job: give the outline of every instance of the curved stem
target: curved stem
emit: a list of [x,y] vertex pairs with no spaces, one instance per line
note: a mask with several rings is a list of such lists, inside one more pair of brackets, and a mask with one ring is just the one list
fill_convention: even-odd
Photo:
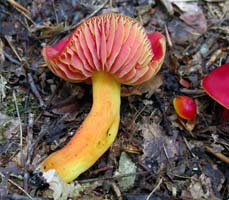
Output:
[[92,76],[93,92],[93,105],[90,112],[87,117],[71,139],[63,148],[47,157],[41,164],[39,168],[43,171],[47,171],[50,169],[55,169],[64,181],[69,182],[73,180],[93,165],[104,152],[110,147],[114,140],[117,134],[119,125],[120,117],[120,84],[113,77],[108,74],[104,72],[97,72]]

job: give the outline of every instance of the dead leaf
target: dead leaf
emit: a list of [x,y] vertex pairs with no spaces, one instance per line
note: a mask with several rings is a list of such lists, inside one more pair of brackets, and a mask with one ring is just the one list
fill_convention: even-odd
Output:
[[220,200],[215,195],[212,188],[212,184],[211,179],[204,174],[200,174],[202,175],[199,177],[195,176],[191,177],[191,183],[188,188],[187,190],[183,190],[181,196],[185,199],[192,198],[190,199],[199,200],[205,200],[209,199],[214,200]]
[[193,129],[194,129],[196,124],[196,120],[186,120],[179,118],[178,119],[179,123],[191,134],[193,133],[191,133]]
[[169,0],[174,4],[183,12],[180,16],[180,20],[181,19],[186,23],[191,26],[200,33],[202,34],[206,32],[207,30],[207,22],[202,10],[201,7],[199,7],[197,2],[187,2],[177,1]]
[[170,33],[170,35],[172,39],[176,44],[180,44],[181,45],[193,42],[198,39],[201,34],[198,32],[193,28],[189,26],[183,22],[179,20],[175,19],[174,19],[168,23],[168,29]]
[[172,5],[170,1],[168,0],[160,0],[161,2],[164,6],[169,14],[170,15],[172,16],[174,14],[174,10]]
[[212,183],[211,185],[214,192],[214,194],[216,194],[220,195],[220,192],[224,186],[225,180],[226,179],[225,176],[220,170],[217,166],[216,164],[209,164],[211,163],[207,164],[203,167],[203,173],[208,177],[211,179],[211,183]]
[[125,88],[122,89],[121,94],[123,96],[140,95],[147,93],[146,96],[148,98],[150,98],[157,89],[163,84],[164,78],[163,74],[159,74],[154,77],[153,77],[149,80],[145,82],[144,83],[137,86],[133,87],[129,89]]
[[170,137],[165,135],[164,131],[163,131],[162,127],[154,123],[150,123],[147,119],[144,124],[138,124],[139,130],[141,130],[144,138],[143,147],[143,153],[142,158],[143,160],[148,159],[155,159],[160,163],[164,162],[168,159],[173,158],[175,158],[179,153],[178,145],[176,143],[175,138]]
[[19,131],[19,123],[20,123],[18,119],[15,119],[8,116],[2,113],[0,113],[0,144],[3,139],[9,139]]
[[203,10],[199,10],[199,11],[195,13],[189,12],[185,13],[180,16],[180,20],[181,19],[186,22],[186,23],[194,28],[200,33],[202,34],[206,32],[207,30],[207,24],[206,19],[202,11]]
[[[135,163],[131,160],[127,153],[123,152],[122,151],[119,162],[119,167],[117,171],[115,172],[115,176],[117,175],[134,174],[136,173],[136,167]],[[120,188],[122,191],[126,191],[132,187],[133,187],[135,181],[136,175],[132,175],[130,176],[129,176],[118,179],[118,181]]]

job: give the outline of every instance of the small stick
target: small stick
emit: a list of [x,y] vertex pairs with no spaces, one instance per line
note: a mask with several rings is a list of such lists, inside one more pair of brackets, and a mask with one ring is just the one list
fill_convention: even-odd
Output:
[[31,15],[29,11],[24,7],[20,4],[18,3],[14,0],[6,0],[17,10],[25,17],[32,23],[35,25],[36,23],[31,19],[30,15]]
[[168,30],[167,25],[165,25],[165,30],[166,36],[168,43],[168,44],[170,48],[173,48],[173,46],[171,38]]
[[223,48],[216,50],[211,56],[207,63],[206,62],[206,67],[208,67],[214,63],[221,55],[225,50],[226,52],[226,48]]
[[[31,199],[26,196],[14,193],[12,194],[8,194],[1,196],[2,199],[6,199],[17,200],[24,200]],[[33,200],[50,200],[47,198],[37,197],[33,197]]]
[[113,6],[113,0],[109,0],[109,7],[112,8]]
[[5,38],[7,41],[10,47],[16,56],[17,58],[20,62],[20,63],[23,67],[25,71],[25,73],[27,77],[27,81],[29,85],[34,96],[38,99],[39,103],[39,105],[43,108],[47,107],[46,106],[37,88],[31,73],[29,71],[28,73],[29,65],[26,61],[27,60],[22,59],[17,52],[10,39],[10,37],[6,36],[5,37]]
[[28,15],[31,13],[24,7],[20,4],[18,3],[14,0],[7,0],[8,2],[18,10],[21,12],[26,13]]
[[17,52],[11,41],[11,40],[10,36],[5,36],[5,38],[9,45],[12,50],[16,56],[19,61],[20,61],[21,63],[22,59]]
[[21,119],[18,106],[17,102],[16,93],[15,95],[15,90],[13,90],[13,99],[14,101],[17,114],[17,115],[19,122],[20,137],[20,144],[19,145],[22,151],[23,143],[23,132],[22,128]]
[[4,52],[4,55],[8,60],[17,65],[20,65],[20,62],[19,62],[15,59],[10,56],[12,55],[10,55],[6,52]]
[[163,145],[163,149],[167,160],[169,160],[169,156],[168,155],[167,150],[164,144]]
[[162,178],[161,177],[157,185],[156,186],[147,197],[146,200],[149,200],[150,198],[153,194],[160,186],[162,182]]
[[29,116],[27,128],[27,139],[26,137],[27,141],[27,145],[26,149],[27,148],[25,168],[24,173],[24,187],[26,191],[28,188],[28,179],[29,177],[28,168],[31,162],[32,155],[33,151],[32,147],[31,149],[33,139],[33,130],[32,130],[34,122],[34,114],[29,114]]
[[222,161],[228,164],[229,164],[229,157],[228,157],[223,154],[219,152],[215,152],[212,148],[206,145],[205,146],[206,150],[211,153]]
[[[33,197],[27,192],[19,185],[12,180],[11,179],[7,179],[9,183],[13,184],[15,186],[20,190],[27,196],[28,196],[29,199],[33,200]],[[0,172],[0,174],[3,178],[4,177],[6,176],[4,174]]]
[[187,140],[183,135],[182,137],[183,139],[185,144],[187,147],[189,151],[194,158],[198,158],[191,150],[190,146]]
[[122,196],[121,192],[118,186],[115,182],[112,182],[112,187],[116,195],[118,200],[122,200],[123,199]]
[[93,17],[95,15],[106,6],[106,4],[111,0],[105,0],[105,2],[94,11],[89,15],[85,18],[83,19],[78,23],[72,26],[68,29],[63,32],[68,31],[74,29],[81,24],[81,23],[89,18]]
[[54,12],[56,20],[57,25],[59,23],[58,16],[56,11],[55,4],[54,0],[52,1],[52,5]]
[[77,181],[80,183],[80,184],[93,182],[97,181],[106,180],[111,180],[122,179],[120,178],[136,175],[143,175],[148,174],[153,172],[149,171],[143,171],[145,172],[130,173],[124,174],[113,176],[106,177],[94,178],[82,180]]
[[39,93],[33,78],[31,73],[30,72],[26,72],[27,77],[29,85],[30,85],[31,90],[34,95],[38,100],[39,101],[39,105],[43,108],[47,107],[46,106],[40,94],[41,93]]

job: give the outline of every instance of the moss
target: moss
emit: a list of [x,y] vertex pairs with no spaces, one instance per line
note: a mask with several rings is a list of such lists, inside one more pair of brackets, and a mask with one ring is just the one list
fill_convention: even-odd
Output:
[[[16,98],[19,112],[21,116],[24,114],[29,113],[33,113],[36,115],[38,114],[39,110],[39,106],[32,96],[30,97],[28,105],[28,110],[25,110],[25,101],[26,97],[25,93],[19,92],[16,93]],[[17,113],[15,103],[12,92],[9,92],[4,100],[3,105],[4,105],[1,110],[1,112],[11,117],[17,117]]]
[[9,128],[12,123],[13,122],[9,119],[7,119],[4,123],[0,125],[0,144],[2,144],[6,142],[7,141],[4,135],[5,131]]

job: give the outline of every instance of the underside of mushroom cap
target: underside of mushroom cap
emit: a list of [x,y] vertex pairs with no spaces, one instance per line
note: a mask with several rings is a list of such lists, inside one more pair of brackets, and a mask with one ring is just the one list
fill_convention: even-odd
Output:
[[229,63],[228,63],[219,67],[212,71],[204,78],[202,82],[202,86],[207,93],[207,94],[224,107],[228,109],[229,109]]
[[165,52],[165,41],[164,36],[159,33],[155,33],[148,36],[141,25],[132,18],[118,14],[111,13],[91,18],[87,20],[77,27],[75,31],[67,38],[62,39],[59,43],[52,47],[50,46],[45,46],[42,51],[44,57],[51,71],[60,77],[68,81],[74,82],[78,82],[86,80],[92,77],[93,73],[97,71],[105,71],[112,75],[123,84],[134,85],[139,84],[147,80],[155,74],[159,70],[163,60]]

